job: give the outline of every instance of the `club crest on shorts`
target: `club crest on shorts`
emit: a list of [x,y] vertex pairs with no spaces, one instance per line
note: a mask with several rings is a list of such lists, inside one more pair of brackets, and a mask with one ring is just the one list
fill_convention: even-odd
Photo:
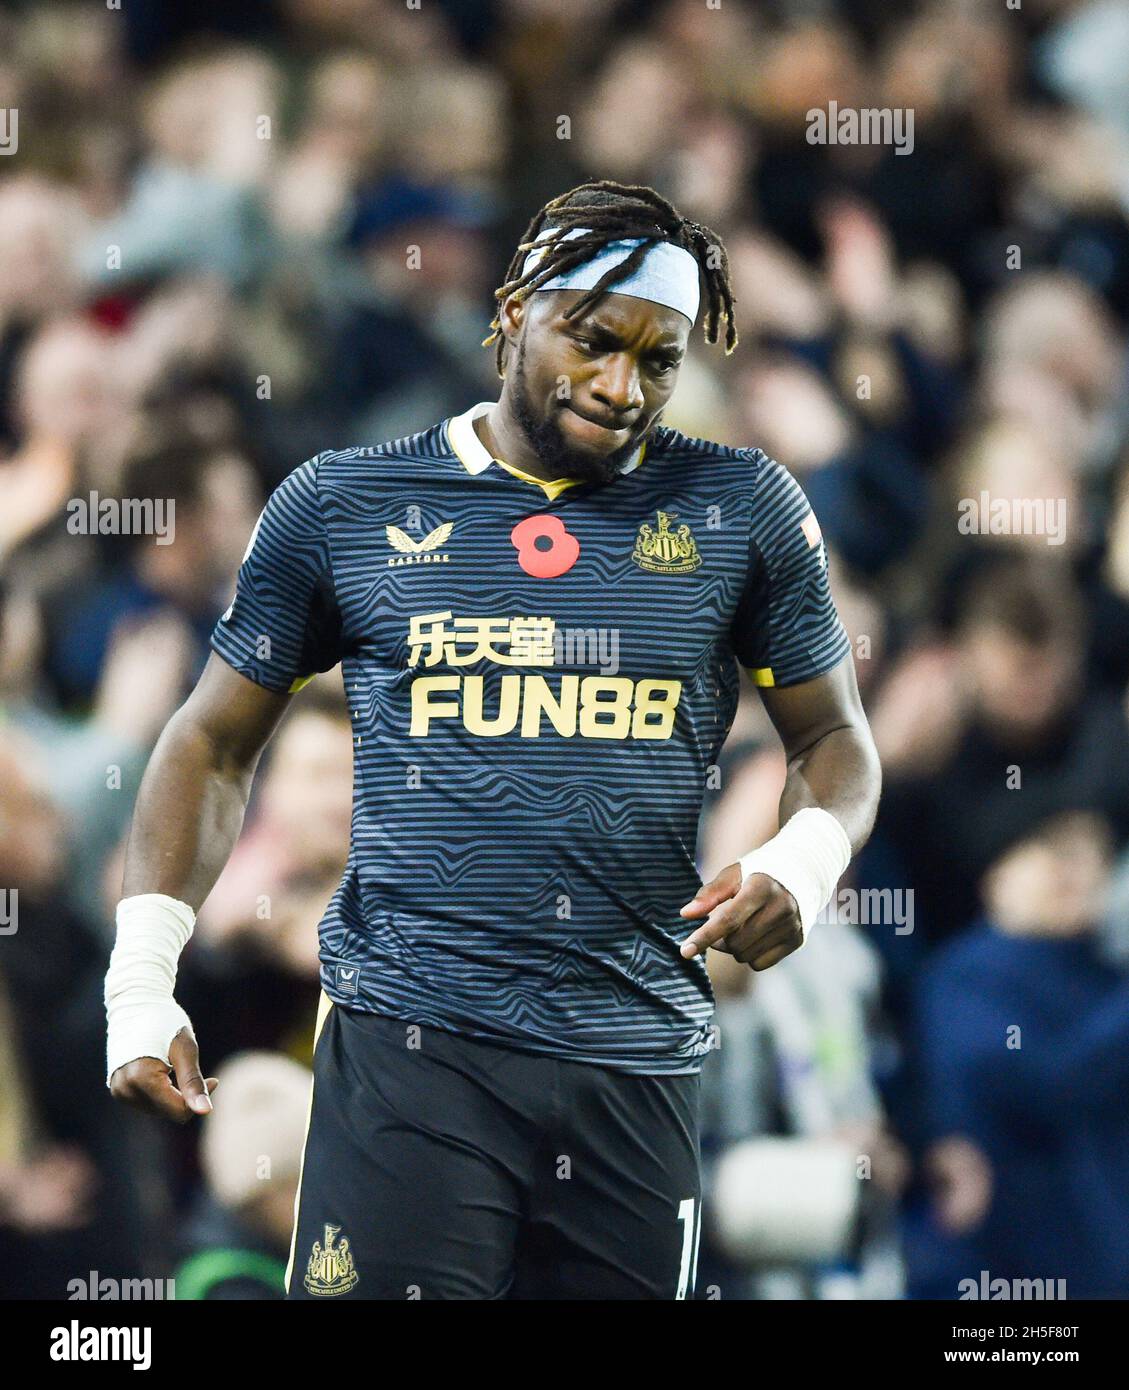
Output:
[[702,565],[702,559],[688,525],[684,523],[672,529],[671,523],[677,519],[678,513],[657,510],[658,530],[645,521],[639,528],[632,559],[645,570],[657,573],[687,573]]
[[333,1244],[342,1227],[326,1223],[324,1227],[324,1247],[320,1242],[314,1241],[303,1284],[308,1293],[317,1296],[335,1296],[349,1291],[357,1284],[359,1276],[356,1271],[349,1241],[346,1237]]

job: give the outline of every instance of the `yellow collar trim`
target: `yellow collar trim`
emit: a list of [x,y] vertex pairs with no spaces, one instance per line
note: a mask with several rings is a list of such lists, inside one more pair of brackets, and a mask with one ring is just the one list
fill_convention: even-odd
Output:
[[544,491],[548,500],[553,500],[562,492],[568,488],[577,484],[581,480],[575,479],[567,479],[545,480],[535,477],[499,459],[491,460],[522,481],[541,487]]

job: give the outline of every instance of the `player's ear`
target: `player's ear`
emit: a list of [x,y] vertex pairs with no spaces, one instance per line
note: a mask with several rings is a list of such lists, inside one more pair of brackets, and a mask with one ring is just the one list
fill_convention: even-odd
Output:
[[529,301],[511,293],[503,300],[499,312],[499,321],[503,334],[511,344],[515,345],[528,312]]

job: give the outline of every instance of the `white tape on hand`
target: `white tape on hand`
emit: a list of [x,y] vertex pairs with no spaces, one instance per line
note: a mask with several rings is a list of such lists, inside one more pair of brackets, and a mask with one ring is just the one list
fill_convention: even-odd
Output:
[[753,873],[765,874],[781,884],[797,901],[805,942],[811,926],[831,897],[840,878],[850,862],[851,846],[843,827],[835,817],[821,808],[804,808],[794,814],[776,835],[764,845],[740,858],[743,884]]
[[107,1087],[116,1069],[140,1057],[153,1057],[168,1065],[170,1043],[183,1026],[191,1026],[188,1016],[173,998],[179,956],[193,931],[196,916],[189,905],[163,894],[142,894],[119,901],[116,914],[117,934],[106,977],[104,995],[107,1014]]

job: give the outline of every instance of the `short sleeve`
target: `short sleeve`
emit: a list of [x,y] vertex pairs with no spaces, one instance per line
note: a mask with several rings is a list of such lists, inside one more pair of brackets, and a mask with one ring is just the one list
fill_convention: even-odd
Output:
[[747,580],[731,626],[731,640],[736,657],[759,686],[788,686],[821,676],[838,665],[850,651],[850,642],[838,616],[829,588],[826,551],[817,519],[799,484],[781,465],[760,455],[762,462],[754,483]]
[[237,576],[234,600],[215,625],[210,647],[241,675],[278,693],[295,691],[317,672],[330,670],[342,657],[342,625],[334,589],[328,539],[319,502],[316,471],[321,455],[300,465],[273,491],[255,525]]

